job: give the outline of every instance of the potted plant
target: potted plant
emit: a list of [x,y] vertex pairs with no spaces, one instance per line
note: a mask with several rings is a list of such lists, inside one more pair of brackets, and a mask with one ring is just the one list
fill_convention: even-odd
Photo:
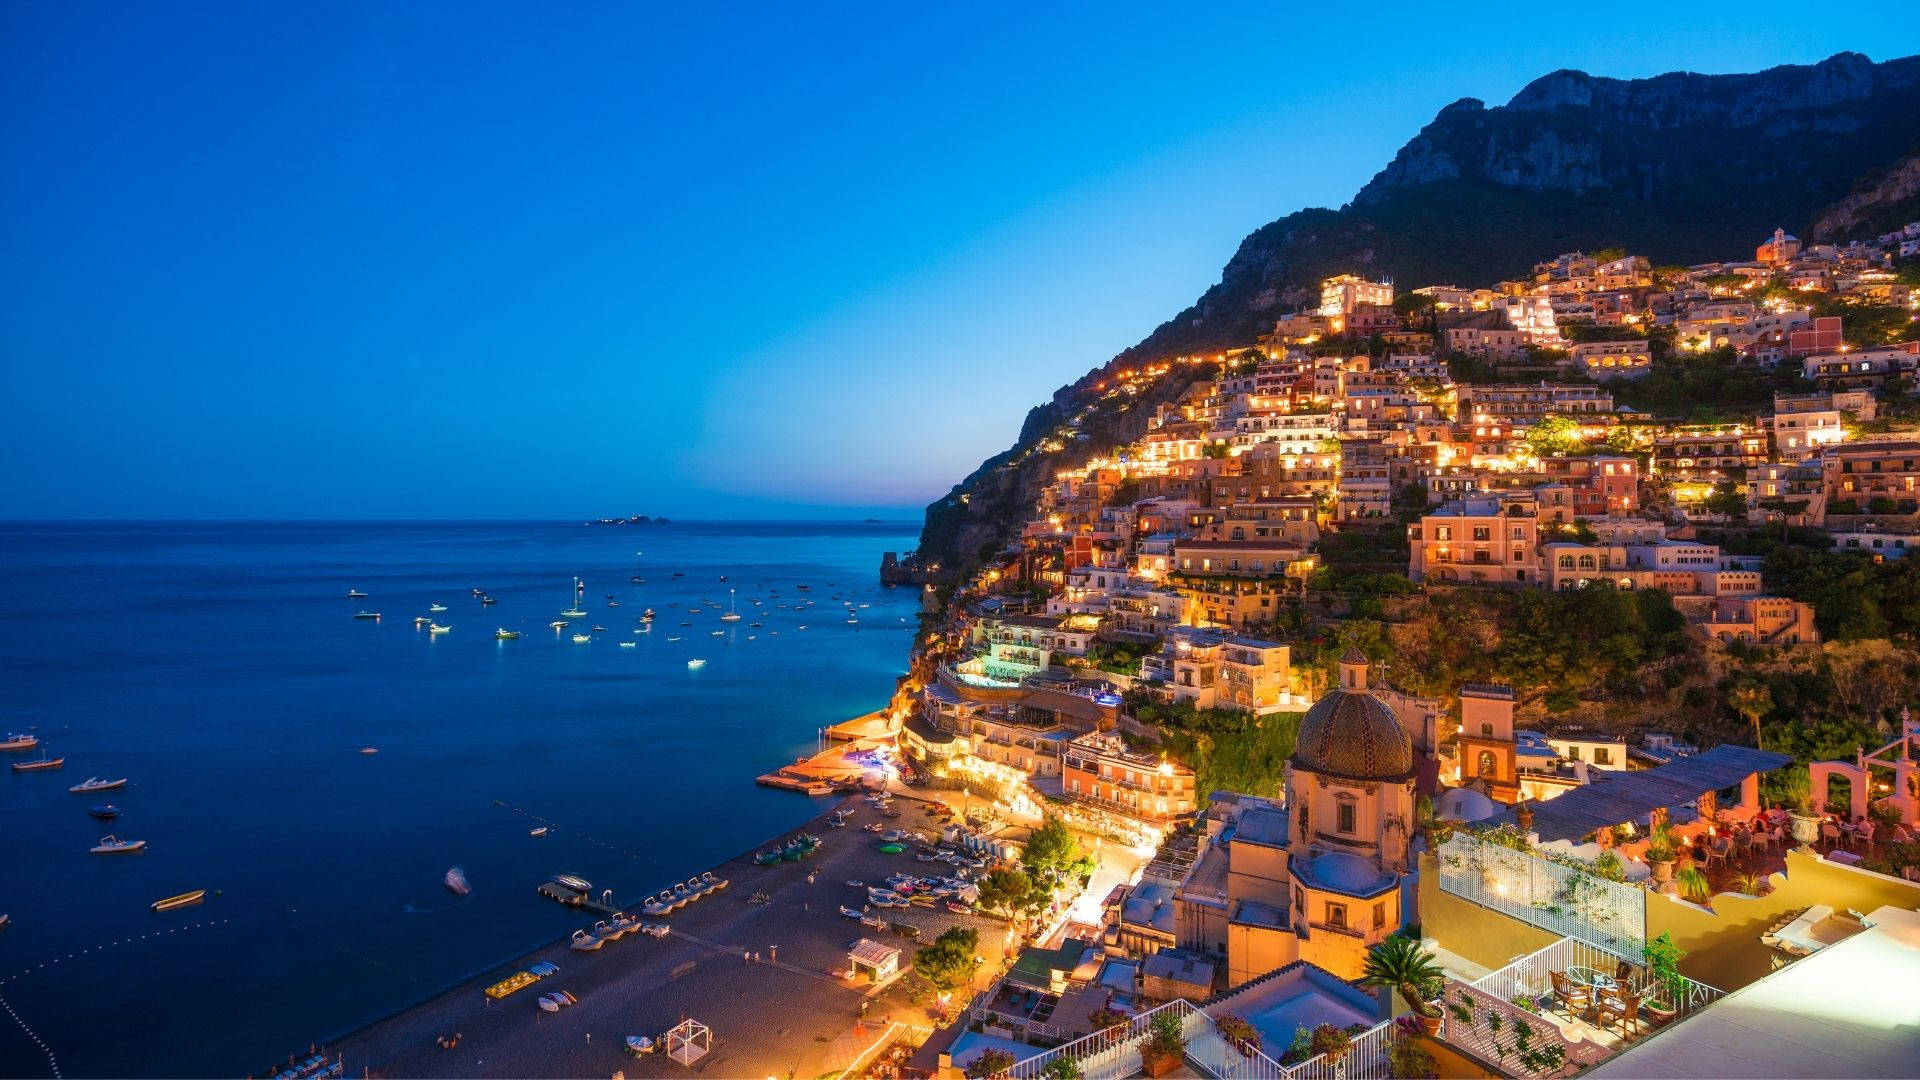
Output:
[[1393,934],[1371,949],[1365,962],[1362,985],[1396,991],[1417,1016],[1423,1029],[1430,1035],[1438,1032],[1443,1014],[1436,1003],[1444,984],[1444,975],[1435,962],[1434,954],[1423,948],[1416,938]]
[[1797,849],[1803,854],[1814,854],[1814,844],[1819,836],[1820,817],[1813,810],[1810,773],[1804,768],[1795,768],[1788,771],[1783,777],[1783,796],[1788,809],[1792,835],[1801,846]]
[[1705,904],[1710,898],[1713,892],[1710,881],[1704,872],[1693,866],[1688,866],[1679,870],[1675,876],[1676,891],[1685,899],[1698,904]]
[[1652,828],[1645,855],[1652,872],[1657,891],[1669,892],[1677,852],[1669,828],[1664,822]]
[[1316,1056],[1324,1056],[1329,1065],[1338,1064],[1346,1055],[1351,1047],[1351,1037],[1343,1029],[1324,1023],[1314,1027],[1311,1037],[1311,1049]]
[[1213,1019],[1218,1032],[1246,1057],[1251,1057],[1259,1047],[1261,1040],[1260,1032],[1251,1022],[1236,1014],[1221,1014]]
[[1413,1017],[1401,1017],[1395,1024],[1394,1037],[1388,1047],[1389,1074],[1395,1078],[1430,1078],[1436,1075],[1436,1058],[1423,1045],[1421,1039],[1424,1034],[1417,1023],[1411,1023]]
[[1126,1025],[1130,1018],[1127,1014],[1108,1007],[1102,1007],[1089,1014],[1088,1020],[1094,1032],[1105,1032]]
[[1140,1046],[1143,1070],[1150,1077],[1159,1078],[1178,1069],[1184,1061],[1186,1042],[1178,1017],[1164,1011],[1152,1016],[1148,1031]]
[[1004,1050],[995,1048],[983,1051],[964,1067],[964,1075],[971,1080],[981,1080],[1005,1075],[1016,1063],[1013,1054]]
[[1642,1011],[1647,1014],[1657,1023],[1665,1023],[1673,1019],[1685,997],[1688,980],[1678,970],[1679,961],[1686,955],[1672,940],[1670,932],[1664,932],[1643,946],[1643,955],[1651,976],[1650,994],[1642,1003]]

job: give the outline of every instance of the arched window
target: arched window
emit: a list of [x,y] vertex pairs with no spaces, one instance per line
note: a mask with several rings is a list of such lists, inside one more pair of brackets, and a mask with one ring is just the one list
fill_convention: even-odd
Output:
[[1596,564],[1594,557],[1589,554],[1584,554],[1579,557],[1579,568],[1582,570],[1595,570]]
[[1481,736],[1493,736],[1493,725],[1489,722],[1483,722],[1481,725]]
[[1349,795],[1336,796],[1336,830],[1342,834],[1351,835],[1357,831],[1357,808],[1354,798]]
[[1575,561],[1572,555],[1564,554],[1559,557],[1558,564],[1560,569],[1567,570],[1572,570],[1575,566]]

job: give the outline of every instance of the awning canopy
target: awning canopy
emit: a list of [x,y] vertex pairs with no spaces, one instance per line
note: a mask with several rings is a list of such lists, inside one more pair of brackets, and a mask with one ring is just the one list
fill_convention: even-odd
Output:
[[883,970],[890,971],[897,966],[900,949],[867,939],[860,939],[848,954],[850,960],[855,964],[878,971]]
[[[1722,745],[1653,769],[1621,772],[1590,770],[1591,782],[1546,801],[1528,804],[1533,811],[1532,830],[1543,843],[1558,840],[1577,842],[1589,833],[1646,817],[1657,808],[1690,805],[1705,793],[1738,785],[1752,774],[1769,771],[1791,763],[1792,756],[1733,745]],[[1493,819],[1500,824],[1517,823],[1512,808]]]

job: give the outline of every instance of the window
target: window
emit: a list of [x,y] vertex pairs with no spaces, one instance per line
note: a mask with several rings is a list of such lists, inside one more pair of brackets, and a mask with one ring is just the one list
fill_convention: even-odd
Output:
[[1337,803],[1336,812],[1336,826],[1338,831],[1343,834],[1353,834],[1357,831],[1356,819],[1357,815],[1355,803],[1350,800],[1343,799]]
[[1345,905],[1329,902],[1326,907],[1326,919],[1329,926],[1337,928],[1347,928],[1347,910]]
[[1559,568],[1563,570],[1572,570],[1575,566],[1575,561],[1572,555],[1564,554],[1559,556],[1558,563]]
[[1481,735],[1489,737],[1493,735],[1493,725],[1489,722],[1483,722],[1481,725]]
[[1376,902],[1373,906],[1373,926],[1375,930],[1384,928],[1386,924],[1386,906],[1384,902]]
[[1607,765],[1611,764],[1610,749],[1603,747],[1596,747],[1593,751],[1593,763],[1597,765]]

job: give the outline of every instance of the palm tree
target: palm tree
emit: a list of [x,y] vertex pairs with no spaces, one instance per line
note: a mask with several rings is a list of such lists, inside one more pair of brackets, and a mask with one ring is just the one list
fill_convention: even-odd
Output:
[[1390,988],[1399,992],[1417,1014],[1430,1018],[1441,1016],[1440,1011],[1433,1002],[1444,980],[1444,974],[1436,964],[1434,954],[1422,948],[1419,940],[1396,933],[1371,949],[1366,960],[1361,985]]
[[1730,690],[1727,696],[1728,705],[1752,724],[1754,732],[1756,748],[1761,748],[1761,719],[1775,706],[1770,691],[1766,685],[1760,683],[1746,682]]

